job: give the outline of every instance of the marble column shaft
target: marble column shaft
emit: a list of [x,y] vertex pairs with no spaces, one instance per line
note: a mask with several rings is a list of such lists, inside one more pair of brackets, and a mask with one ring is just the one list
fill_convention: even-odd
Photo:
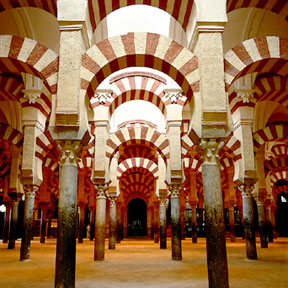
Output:
[[75,277],[76,255],[76,217],[77,203],[78,169],[77,165],[78,155],[80,148],[78,140],[74,142],[70,141],[64,141],[58,146],[61,154],[60,159],[60,163],[59,188],[60,186],[58,205],[58,232],[57,237],[56,260],[55,283],[55,288],[70,287],[75,287]]
[[197,243],[197,225],[196,208],[196,204],[192,204],[190,205],[191,207],[191,220],[192,236],[192,243]]
[[12,204],[12,208],[10,226],[10,231],[9,236],[8,249],[15,249],[15,243],[17,235],[16,236],[18,218],[18,209],[19,203],[18,199],[13,199],[11,200]]
[[181,237],[181,225],[180,204],[180,193],[181,185],[170,185],[171,197],[171,213],[172,235],[172,260],[182,260],[182,256]]
[[114,249],[116,248],[117,234],[117,216],[116,197],[109,197],[110,202],[109,209],[109,214],[110,218],[109,225],[109,249]]
[[21,243],[20,254],[20,261],[24,261],[30,259],[30,244],[32,235],[33,213],[35,194],[38,189],[38,186],[30,185],[25,185],[24,187],[25,195],[24,216],[24,230],[22,239]]
[[209,287],[214,288],[218,287],[225,288],[229,288],[228,277],[228,270],[226,248],[225,232],[224,213],[221,185],[221,179],[219,161],[219,143],[214,140],[210,141],[201,141],[202,157],[203,161],[202,166],[203,190],[205,211],[205,227],[206,237],[207,259],[208,271]]
[[159,212],[158,203],[155,203],[154,206],[154,243],[159,243]]
[[41,210],[41,215],[40,232],[40,243],[45,243],[46,230],[47,218],[46,220],[47,216],[48,208],[48,204],[44,205],[42,205]]
[[235,232],[235,227],[234,210],[234,205],[230,205],[229,209],[228,207],[229,216],[229,220],[230,232],[230,236],[231,242],[235,242],[236,241]]
[[253,201],[251,193],[253,190],[254,185],[252,184],[243,184],[239,186],[239,188],[242,193],[243,210],[244,226],[244,231],[246,242],[246,253],[247,259],[254,260],[258,259],[257,258],[256,242],[255,235],[254,219],[253,214]]
[[97,185],[96,198],[96,212],[95,227],[95,231],[94,252],[94,261],[104,261],[105,247],[105,234],[106,212],[106,199],[105,192],[107,189],[107,185]]
[[266,227],[268,236],[268,240],[271,244],[273,241],[273,231],[272,218],[271,211],[271,207],[269,204],[265,206],[265,211]]
[[167,249],[167,243],[166,222],[166,197],[164,198],[160,198],[159,218],[160,226],[160,249]]
[[8,242],[9,234],[9,230],[11,215],[11,205],[10,203],[6,203],[6,208],[4,221],[3,230],[3,243],[7,243]]
[[84,222],[85,210],[85,204],[83,203],[81,203],[80,208],[80,217],[78,233],[78,243],[83,243],[84,232],[85,228]]
[[265,210],[264,203],[260,201],[257,201],[258,222],[258,226],[260,237],[261,248],[268,248],[268,244],[266,228],[265,219]]
[[94,240],[95,228],[95,207],[90,207],[90,240],[92,241]]

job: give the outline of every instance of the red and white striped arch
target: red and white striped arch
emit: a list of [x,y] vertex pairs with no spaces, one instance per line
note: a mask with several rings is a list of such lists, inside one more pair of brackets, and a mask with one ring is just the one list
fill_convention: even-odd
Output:
[[182,89],[184,95],[190,100],[194,92],[198,92],[200,87],[199,80],[198,61],[197,57],[188,50],[171,39],[161,35],[150,33],[129,33],[125,35],[113,37],[102,41],[93,46],[84,53],[82,57],[81,80],[81,96],[84,97],[88,94],[89,99],[93,98],[94,92],[100,83],[108,76],[114,72],[127,67],[143,66],[155,69],[165,73],[175,80]]
[[279,141],[284,140],[288,138],[288,125],[286,124],[281,124],[277,125],[271,125],[264,128],[258,131],[257,131],[253,134],[254,152],[257,152],[260,147],[264,144],[269,141]]
[[82,158],[83,157],[79,158],[78,164],[78,168],[80,169],[85,168],[92,168],[93,166],[93,164],[92,157],[84,157]]
[[23,72],[34,75],[40,78],[44,81],[45,86],[47,87],[51,94],[55,94],[57,89],[57,74],[58,70],[59,58],[57,54],[53,51],[42,44],[32,39],[15,36],[7,35],[0,35],[0,72],[9,72],[16,73]]
[[281,193],[282,192],[288,193],[288,185],[283,185],[281,186],[280,186],[276,188],[273,189],[273,195],[275,195],[275,196]]
[[59,169],[59,165],[58,161],[54,161],[56,160],[49,158],[51,157],[46,157],[45,161],[43,163],[43,167],[45,167],[49,169],[54,173]]
[[10,126],[0,123],[0,139],[5,140],[6,140],[10,143],[15,145],[16,147],[21,148],[23,143],[23,134],[19,131],[10,127]]
[[56,143],[52,137],[49,131],[50,130],[48,130],[43,133],[39,135],[36,139],[36,149],[35,153],[36,157],[43,161],[47,155],[52,149],[57,147]]
[[282,105],[286,108],[288,107],[288,81],[287,77],[275,76],[271,76],[269,77],[262,77],[258,80],[256,80],[255,85],[255,96],[258,101],[273,101],[278,103]]
[[228,13],[234,10],[242,8],[259,8],[267,10],[276,13],[287,21],[288,21],[288,2],[284,0],[273,0],[267,1],[259,0],[247,1],[231,0],[227,0],[227,13]]
[[287,156],[288,154],[288,145],[283,143],[284,144],[280,144],[274,145],[271,149],[271,151],[274,157],[276,158],[284,156]]
[[268,36],[264,37],[259,37],[247,40],[238,45],[227,52],[224,57],[225,83],[227,92],[229,87],[234,80],[242,76],[255,72],[269,72],[285,76],[288,74],[288,39],[280,38],[276,36]]
[[183,159],[183,163],[184,169],[192,169],[194,171],[202,172],[202,161],[200,159],[200,155],[196,155],[198,156],[191,158],[193,157],[186,157]]
[[264,160],[265,172],[266,177],[267,175],[270,171],[272,172],[277,170],[277,171],[281,170],[285,167],[288,168],[288,160],[287,156],[288,156],[286,153],[286,158],[280,157],[282,158],[274,158],[270,160]]
[[27,7],[32,7],[41,9],[46,11],[50,13],[55,16],[57,16],[57,7],[56,0],[40,0],[42,1],[36,0],[12,0],[14,1],[1,0],[0,3],[0,12],[14,8]]
[[158,1],[146,0],[131,0],[127,1],[119,0],[88,0],[89,19],[92,27],[93,32],[99,24],[107,15],[116,10],[123,7],[131,5],[139,4],[143,4],[152,6],[158,8],[167,12],[178,21],[185,31],[187,27],[193,6],[194,0],[162,0]]
[[287,180],[288,182],[288,171],[286,170],[281,170],[283,171],[278,171],[274,173],[271,173],[270,175],[270,179],[271,187],[273,187],[276,182],[280,180]]
[[107,156],[110,160],[114,155],[118,151],[120,146],[125,147],[131,144],[147,145],[153,149],[156,148],[164,160],[166,162],[169,157],[169,142],[166,136],[160,133],[155,129],[148,127],[136,124],[135,126],[125,127],[121,128],[116,132],[110,135],[107,141],[106,150],[106,158]]
[[146,169],[151,172],[156,179],[158,179],[158,165],[157,165],[151,160],[145,158],[135,157],[137,158],[133,158],[127,159],[121,162],[117,168],[117,177],[120,178],[126,171],[135,167]]
[[[105,106],[109,107],[110,116],[121,104],[129,101],[136,100],[144,100],[149,102],[153,104],[158,107],[164,115],[165,109],[165,104],[161,98],[165,95],[164,94],[163,89],[165,89],[166,85],[156,79],[139,76],[132,77],[128,77],[120,79],[110,84],[110,89],[113,91],[112,96],[112,101],[106,100]],[[90,101],[92,108],[99,106],[100,102],[98,98],[92,98]]]

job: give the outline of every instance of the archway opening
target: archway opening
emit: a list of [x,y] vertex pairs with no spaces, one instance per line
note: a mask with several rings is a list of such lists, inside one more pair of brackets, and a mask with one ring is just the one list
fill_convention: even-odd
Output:
[[128,237],[147,236],[147,206],[144,200],[139,198],[135,198],[130,201],[128,205],[127,214],[127,235]]
[[279,236],[287,237],[288,235],[288,193],[282,192],[278,194],[277,205],[277,210],[275,211],[276,225],[276,230],[279,234]]

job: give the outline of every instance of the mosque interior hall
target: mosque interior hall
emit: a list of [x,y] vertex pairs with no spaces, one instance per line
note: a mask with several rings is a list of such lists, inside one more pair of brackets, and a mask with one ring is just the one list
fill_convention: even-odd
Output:
[[288,287],[288,2],[284,0],[126,0],[0,0],[0,121],[0,287],[34,287],[169,288]]

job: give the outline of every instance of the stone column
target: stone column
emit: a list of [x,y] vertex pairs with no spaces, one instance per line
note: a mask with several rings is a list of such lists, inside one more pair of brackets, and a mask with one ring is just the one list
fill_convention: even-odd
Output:
[[110,193],[108,197],[109,201],[110,201],[109,210],[110,221],[109,222],[109,249],[115,249],[116,245],[117,237],[117,215],[116,204],[117,198],[116,193]]
[[7,243],[8,242],[9,234],[9,227],[11,216],[10,218],[11,207],[11,203],[6,202],[5,205],[6,209],[4,222],[3,231],[3,243]]
[[85,227],[84,221],[85,211],[85,203],[79,203],[80,211],[80,217],[78,233],[78,243],[83,243],[83,238]]
[[214,139],[209,140],[211,141],[202,140],[200,145],[201,149],[203,162],[202,167],[203,189],[204,199],[206,231],[207,258],[209,285],[209,287],[219,287],[223,288],[229,286],[228,281],[228,273],[226,249],[225,234],[224,214],[222,193],[221,186],[221,179],[219,161],[219,152],[220,144]]
[[180,205],[180,195],[181,185],[173,184],[171,184],[169,188],[169,189],[171,193],[171,213],[172,235],[172,260],[182,260],[182,256],[181,237],[181,226]]
[[190,204],[191,210],[191,218],[192,234],[192,243],[197,243],[197,223],[196,210],[197,202],[192,202],[192,201],[188,204]]
[[51,234],[51,224],[52,216],[52,212],[49,208],[48,214],[48,218],[47,229],[47,238],[51,238],[52,237]]
[[265,209],[265,215],[267,231],[268,236],[268,240],[271,244],[273,241],[273,230],[272,219],[271,210],[271,206],[269,202],[269,201],[266,200],[267,204],[266,202]]
[[158,202],[154,202],[154,243],[159,243],[159,204]]
[[19,197],[14,197],[10,196],[12,204],[12,208],[10,226],[10,231],[9,236],[8,249],[15,249],[15,243],[17,235],[16,234],[18,218],[18,211],[19,201]]
[[96,194],[96,211],[95,228],[95,232],[94,253],[94,261],[104,261],[105,243],[105,234],[106,212],[106,198],[105,194],[108,188],[109,187],[105,184],[103,185],[96,185],[97,189]]
[[263,201],[260,196],[259,198],[258,196],[257,203],[258,221],[258,225],[260,237],[261,248],[268,248],[268,244],[267,237],[265,221],[265,209]]
[[123,213],[123,238],[126,238],[127,236],[127,207],[123,207],[123,211],[122,209]]
[[77,198],[77,183],[78,179],[77,175],[78,171],[77,163],[78,159],[78,154],[80,150],[80,141],[70,141],[59,141],[58,147],[60,154],[59,192],[58,209],[58,232],[57,239],[56,260],[55,283],[55,288],[66,287],[75,287],[75,274],[76,252],[76,220]]
[[159,200],[160,202],[159,214],[160,230],[160,249],[167,249],[167,240],[166,225],[167,227],[166,218],[166,208],[167,192],[166,195],[160,194]]
[[117,215],[117,234],[116,243],[120,243],[122,239],[121,240],[121,236],[123,233],[123,227],[121,211],[121,207],[122,203],[116,203]]
[[186,235],[185,234],[185,213],[186,207],[181,206],[181,205],[180,203],[181,209],[180,207],[181,223],[181,239],[184,240],[185,240]]
[[41,215],[40,230],[40,243],[45,243],[46,229],[46,225],[47,221],[46,221],[48,209],[48,203],[44,203],[46,204],[40,204],[41,211]]
[[257,260],[257,252],[256,248],[255,231],[254,225],[253,208],[253,202],[251,192],[252,192],[254,188],[254,184],[246,183],[248,184],[243,184],[239,186],[239,188],[242,193],[243,209],[244,227],[244,231],[246,242],[246,251],[247,259],[253,260]]
[[21,243],[20,256],[20,261],[24,261],[30,259],[30,244],[32,233],[33,212],[35,195],[39,187],[34,185],[24,185],[25,196],[24,217],[24,231]]
[[153,208],[149,207],[147,209],[147,237],[152,239],[152,226],[151,228],[152,222],[152,209]]
[[234,210],[234,201],[230,201],[232,202],[228,204],[230,204],[228,209],[229,215],[229,220],[230,232],[230,236],[231,242],[235,242],[236,241],[235,232],[235,227]]
[[90,210],[90,240],[92,241],[94,240],[95,228],[95,207],[91,207],[89,208]]

